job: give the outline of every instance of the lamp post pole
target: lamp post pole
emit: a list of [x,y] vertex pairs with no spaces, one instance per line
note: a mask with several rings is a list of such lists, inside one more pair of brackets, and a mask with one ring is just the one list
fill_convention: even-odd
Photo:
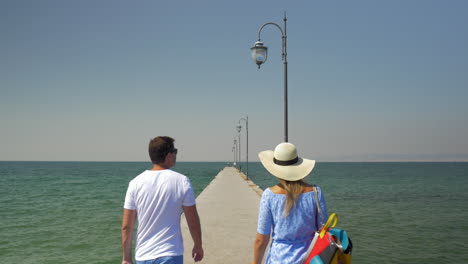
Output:
[[234,154],[234,167],[237,167],[237,160],[236,162],[237,156],[237,139],[234,139],[234,144],[233,148]]
[[272,25],[277,27],[280,31],[282,35],[282,58],[284,66],[284,142],[288,142],[288,93],[287,58],[287,46],[286,23],[287,19],[284,13],[284,30],[278,24],[271,22],[266,23],[261,26],[258,31],[258,41],[256,41],[254,47],[251,48],[252,56],[259,69],[261,64],[267,61],[267,47],[262,44],[260,35],[263,28],[268,25]]
[[239,132],[238,135],[238,165],[239,163],[238,168],[241,173],[241,166],[242,168],[241,163],[241,137]]
[[241,130],[241,126],[239,123],[236,127],[238,134],[238,139],[239,145],[238,143],[239,149],[239,153],[238,151],[239,159],[239,171],[241,171],[241,136],[240,132]]
[[237,126],[239,134],[240,136],[240,131],[242,127],[240,123],[241,121],[245,121],[246,125],[246,176],[248,181],[248,178],[248,146],[248,138],[249,140],[248,133],[248,116],[247,114],[246,118],[241,118],[238,122],[238,126]]
[[234,155],[233,160],[233,168],[235,165],[235,154],[236,156],[235,151],[235,147],[233,144],[232,149],[232,151]]

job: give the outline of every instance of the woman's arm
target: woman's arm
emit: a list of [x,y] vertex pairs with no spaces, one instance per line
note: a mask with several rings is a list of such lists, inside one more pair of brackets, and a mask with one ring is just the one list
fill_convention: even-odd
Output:
[[253,264],[260,264],[263,259],[266,248],[269,242],[270,236],[271,235],[264,235],[257,233],[256,238],[254,244],[254,259],[252,263]]

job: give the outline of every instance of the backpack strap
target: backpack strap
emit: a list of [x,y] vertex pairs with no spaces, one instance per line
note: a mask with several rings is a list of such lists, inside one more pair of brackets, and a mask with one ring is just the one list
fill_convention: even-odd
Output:
[[321,209],[319,201],[318,190],[317,186],[315,185],[314,184],[313,189],[315,198],[316,206],[315,219],[316,225],[316,229],[318,232],[319,228],[319,221],[318,223],[319,216],[319,214],[321,218]]
[[319,201],[318,189],[316,185],[314,185],[313,189],[315,193],[314,192],[315,198],[316,206],[319,213],[321,214],[321,209]]

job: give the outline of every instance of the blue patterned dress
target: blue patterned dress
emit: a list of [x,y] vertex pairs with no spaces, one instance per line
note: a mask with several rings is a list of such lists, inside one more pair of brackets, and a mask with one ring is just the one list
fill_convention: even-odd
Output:
[[257,232],[263,235],[267,235],[271,234],[272,242],[265,261],[266,264],[301,264],[313,236],[317,228],[324,224],[328,218],[328,214],[324,197],[319,186],[317,186],[320,208],[321,206],[321,214],[317,217],[318,223],[317,225],[315,215],[317,211],[316,208],[315,195],[314,191],[301,194],[298,200],[295,208],[292,208],[288,217],[284,217],[284,207],[286,200],[286,196],[282,194],[275,194],[268,187],[263,193],[260,204]]

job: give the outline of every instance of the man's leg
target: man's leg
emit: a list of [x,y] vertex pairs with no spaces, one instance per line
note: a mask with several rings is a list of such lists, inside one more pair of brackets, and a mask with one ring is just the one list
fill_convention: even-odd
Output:
[[165,257],[161,257],[153,260],[141,261],[137,261],[137,264],[183,264],[183,256],[169,256]]

